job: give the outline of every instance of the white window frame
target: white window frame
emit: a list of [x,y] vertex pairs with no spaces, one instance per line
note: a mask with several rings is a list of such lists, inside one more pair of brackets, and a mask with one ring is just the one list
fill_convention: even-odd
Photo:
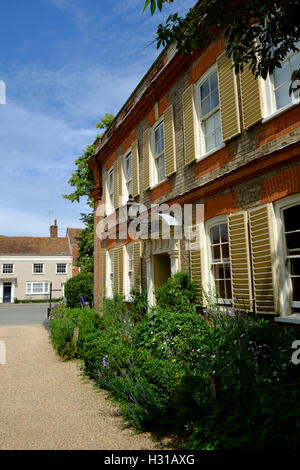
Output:
[[[133,197],[133,183],[132,164],[132,153],[131,149],[125,153],[123,158],[124,178],[124,194],[125,204],[129,198],[130,193]],[[129,158],[131,161],[130,168],[131,166],[131,178],[127,179],[127,170],[126,172],[127,166],[127,162]],[[131,192],[129,191],[128,186],[131,185]]]
[[[42,282],[34,281],[29,281],[31,282],[26,282],[26,295],[42,295],[49,294],[49,284],[51,284],[47,281],[40,281]],[[42,287],[42,291],[40,292],[34,292],[34,286],[36,286],[37,285],[41,285]]]
[[[35,275],[43,275],[44,273],[44,263],[33,263],[32,266],[32,274]],[[42,266],[42,272],[35,272],[35,266],[38,265]]]
[[[64,275],[68,274],[67,263],[56,263],[56,274],[59,275]],[[58,266],[62,266],[64,265],[65,267],[65,272],[58,272]]]
[[[7,275],[13,275],[14,273],[14,264],[12,263],[3,263],[2,266],[2,274]],[[12,266],[12,272],[4,272],[4,266]]]
[[[221,113],[220,106],[220,97],[219,86],[218,69],[216,63],[208,69],[201,77],[196,84],[195,90],[196,90],[195,102],[196,106],[196,112],[198,123],[198,131],[197,135],[198,139],[199,157],[197,161],[202,159],[206,157],[220,149],[224,147],[225,144],[222,140]],[[201,86],[215,73],[217,73],[219,103],[217,107],[212,110],[203,118],[201,112]],[[204,131],[203,126],[207,119],[217,113],[218,111],[220,118],[220,130],[221,140],[220,144],[209,150],[207,150],[205,139],[205,135]]]
[[[113,165],[107,172],[107,192],[108,204],[107,210],[108,214],[110,214],[114,212],[114,170]],[[110,180],[111,178],[111,185],[109,184]]]
[[111,249],[106,251],[106,271],[105,269],[106,275],[106,296],[107,298],[111,298],[113,297],[113,293],[114,273],[114,264],[113,255],[114,251],[115,250]]
[[[163,117],[157,121],[152,127],[151,132],[151,145],[152,167],[152,183],[151,187],[153,188],[155,186],[160,184],[166,180],[166,176],[165,155],[165,138],[164,125],[164,121]],[[163,127],[163,139],[164,147],[163,152],[158,153],[157,154],[156,149],[155,137],[157,129],[161,126]],[[163,175],[162,179],[159,179],[158,176],[157,166],[157,162],[159,158],[163,158]]]
[[[261,79],[260,80],[262,91],[264,106],[264,119],[269,119],[300,103],[300,93],[298,98],[295,97],[294,92],[290,97],[290,102],[282,107],[278,108],[276,104],[276,97],[274,87],[274,80],[273,75],[268,74],[267,78],[265,80]],[[293,52],[287,56],[282,62],[282,63],[288,60],[297,53],[297,52]]]
[[[284,222],[283,214],[284,210],[300,204],[300,194],[296,194],[282,199],[274,203],[274,211],[276,219],[276,230],[274,231],[276,252],[276,269],[278,281],[279,304],[280,316],[288,316],[295,313],[293,310],[292,299],[293,292],[288,270],[287,257],[287,250],[285,237]],[[296,310],[299,310],[298,306]]]
[[[206,242],[206,246],[208,267],[208,272],[207,270],[208,278],[208,286],[210,290],[216,293],[215,285],[215,278],[213,272],[213,266],[219,264],[227,264],[227,261],[218,263],[214,263],[212,258],[211,245],[211,240],[210,235],[212,227],[218,226],[222,224],[226,224],[228,230],[228,221],[227,216],[218,216],[211,219],[205,223]],[[227,298],[223,299],[218,297],[218,306],[232,306],[233,304],[232,298]],[[230,253],[229,251],[228,266],[229,264],[231,287],[231,294],[232,292],[231,266],[230,259]],[[229,238],[228,240],[228,250],[229,248]],[[228,238],[229,236],[229,229],[228,231]]]
[[[128,301],[132,300],[131,299],[131,291],[134,284],[134,243],[130,243],[126,245],[125,250],[126,254],[125,259],[125,273],[126,271],[125,280],[125,299]],[[132,264],[130,268],[130,250],[131,252],[131,257],[132,255],[131,262]]]

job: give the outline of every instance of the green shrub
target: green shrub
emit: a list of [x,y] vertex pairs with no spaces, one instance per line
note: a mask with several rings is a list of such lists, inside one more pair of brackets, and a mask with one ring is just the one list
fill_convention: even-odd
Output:
[[67,307],[72,308],[80,307],[82,305],[81,298],[82,296],[85,302],[89,303],[91,307],[93,303],[93,273],[81,273],[76,276],[71,278],[66,282],[65,287],[65,295],[67,302]]
[[155,289],[156,304],[161,307],[168,307],[172,306],[176,308],[187,308],[187,305],[194,304],[196,297],[196,291],[194,283],[190,279],[187,273],[183,272],[177,272],[174,276],[170,277],[164,285]]
[[231,312],[223,314],[219,312],[206,318],[213,328],[215,339],[212,352],[213,364],[213,373],[219,383],[216,400],[206,402],[206,412],[189,423],[192,431],[188,446],[193,449],[215,449],[222,450],[237,449],[252,450],[299,449],[299,442],[300,414],[297,400],[300,390],[300,377],[291,361],[291,345],[296,334],[294,330],[275,327],[268,321],[248,315],[235,315]]
[[90,333],[96,331],[101,327],[101,318],[95,310],[87,307],[84,308],[70,309],[63,304],[56,307],[52,312],[50,323],[50,336],[54,349],[62,356],[66,359],[70,359],[79,355],[78,343],[76,346],[72,340],[75,326],[79,328],[79,335],[78,342],[80,345],[80,340]]
[[132,317],[134,321],[138,322],[142,320],[142,318],[146,315],[148,308],[147,291],[145,290],[140,291],[134,287],[131,292],[132,303],[131,312]]
[[71,319],[67,318],[58,318],[60,319],[50,321],[50,335],[51,341],[56,352],[61,356],[66,359],[70,359],[75,356],[75,351],[74,347],[72,343],[73,332],[76,325]]
[[[104,301],[101,317],[93,309],[85,308],[70,309],[62,304],[53,309],[50,324],[52,341],[56,350],[66,358],[81,357],[84,373],[93,379],[96,385],[109,391],[118,402],[125,417],[136,429],[167,432],[171,429],[180,433],[187,432],[186,447],[193,450],[214,449],[218,450],[237,449],[250,450],[299,449],[300,415],[299,399],[300,385],[299,367],[291,363],[292,344],[299,334],[295,330],[276,327],[262,318],[233,311],[224,312],[212,306],[202,315],[198,314],[191,302],[187,302],[185,308],[180,300],[176,305],[159,306],[143,315],[137,325],[135,314],[128,310],[121,297],[116,295],[113,299]],[[79,326],[80,330],[76,351],[73,346],[72,337],[75,326]],[[212,379],[216,380],[216,387],[212,388]]]

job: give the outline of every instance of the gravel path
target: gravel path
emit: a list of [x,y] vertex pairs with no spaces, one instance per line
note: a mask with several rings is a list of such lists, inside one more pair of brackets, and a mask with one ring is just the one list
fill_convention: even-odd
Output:
[[6,346],[6,364],[0,364],[0,449],[21,450],[35,449],[54,450],[88,449],[103,450],[153,450],[172,449],[171,440],[156,441],[150,433],[135,434],[117,414],[118,407],[109,399],[106,391],[98,391],[89,380],[81,376],[79,361],[64,362],[54,352],[50,343],[48,334],[42,325],[29,325],[27,326],[0,326],[0,341],[4,341]]

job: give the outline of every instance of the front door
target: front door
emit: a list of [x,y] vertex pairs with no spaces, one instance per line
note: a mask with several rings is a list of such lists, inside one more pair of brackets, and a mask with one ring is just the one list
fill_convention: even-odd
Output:
[[3,290],[3,302],[6,303],[10,303],[11,301],[11,293],[12,287],[11,283],[4,283]]

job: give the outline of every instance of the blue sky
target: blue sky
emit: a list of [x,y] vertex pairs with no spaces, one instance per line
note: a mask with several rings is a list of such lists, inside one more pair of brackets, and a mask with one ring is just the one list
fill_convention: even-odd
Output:
[[63,199],[61,195],[73,191],[67,182],[75,168],[74,161],[94,139],[98,131],[94,124],[107,112],[117,113],[159,53],[155,44],[149,45],[154,38],[157,24],[177,9],[182,14],[196,2],[185,0],[184,5],[177,0],[172,4],[166,4],[163,12],[151,17],[149,10],[142,12],[144,0],[2,0],[0,6],[0,79],[6,84],[6,104],[0,104],[0,235],[48,236],[50,222],[56,217],[59,227],[59,236],[64,236],[67,227],[81,227],[80,213],[89,211],[85,201],[79,204]]

